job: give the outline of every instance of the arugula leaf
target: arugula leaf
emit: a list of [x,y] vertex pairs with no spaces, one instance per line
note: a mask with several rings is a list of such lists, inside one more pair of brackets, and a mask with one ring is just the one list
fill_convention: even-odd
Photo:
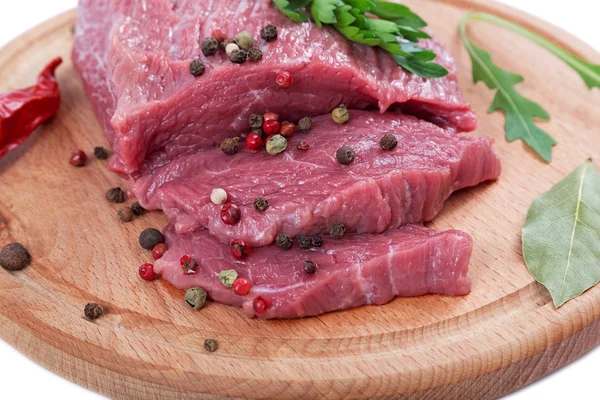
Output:
[[560,307],[568,301],[589,289],[600,281],[600,175],[595,169],[591,162],[586,162],[556,185],[548,192],[537,197],[531,206],[522,231],[523,255],[528,268],[537,281],[547,287],[551,294],[556,307]]
[[471,58],[473,67],[473,83],[483,81],[488,88],[497,90],[494,100],[488,111],[490,113],[501,110],[505,112],[506,118],[505,128],[506,138],[510,142],[521,139],[548,163],[552,160],[552,147],[556,144],[555,140],[535,124],[535,118],[548,121],[551,117],[539,104],[527,99],[517,92],[514,86],[524,81],[522,76],[506,71],[494,64],[490,53],[474,45],[469,39],[466,32],[466,25],[470,18],[469,14],[461,21],[460,30],[462,40]]

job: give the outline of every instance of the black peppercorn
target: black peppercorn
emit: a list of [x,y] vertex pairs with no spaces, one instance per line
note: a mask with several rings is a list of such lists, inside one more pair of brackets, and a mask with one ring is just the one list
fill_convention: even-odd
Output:
[[347,146],[342,146],[337,150],[336,154],[336,158],[339,163],[343,165],[348,165],[352,163],[355,159],[355,153],[353,149],[351,147]]
[[323,244],[323,240],[321,236],[320,235],[316,235],[311,238],[312,244],[313,247],[318,248],[322,247]]
[[305,133],[311,130],[312,128],[312,119],[309,117],[303,117],[298,123],[298,128],[301,132]]
[[132,210],[135,216],[140,216],[146,213],[148,211],[142,207],[139,203],[140,202],[134,202],[131,207]]
[[204,74],[205,72],[205,66],[203,62],[201,60],[195,59],[190,64],[190,72],[194,77],[198,77]]
[[301,250],[307,250],[311,248],[312,246],[312,242],[311,238],[306,236],[302,234],[299,234],[297,238],[298,244]]
[[263,54],[261,50],[257,48],[253,47],[248,52],[248,58],[252,61],[256,62],[262,60]]
[[264,211],[268,209],[269,205],[268,201],[262,197],[259,197],[255,199],[254,204],[254,208],[258,211]]
[[126,198],[126,195],[124,191],[119,187],[109,189],[106,193],[106,198],[109,202],[114,203],[121,203],[125,202]]
[[249,118],[249,123],[251,128],[256,129],[261,129],[264,123],[264,118],[262,115],[258,114],[252,114]]
[[224,153],[228,155],[233,155],[237,153],[239,148],[239,139],[237,138],[227,138],[222,141],[220,147],[223,152]]
[[270,24],[261,29],[261,33],[260,34],[262,39],[268,42],[270,42],[276,40],[278,36],[278,32],[276,27],[274,25]]
[[118,218],[123,222],[129,222],[133,220],[134,214],[130,206],[126,206],[121,208],[118,210]]
[[218,344],[216,340],[212,339],[206,339],[204,343],[204,348],[209,352],[215,352],[218,348]]
[[90,320],[95,320],[99,318],[104,312],[104,311],[103,307],[96,303],[89,303],[85,306],[84,311],[84,313],[86,317]]
[[152,228],[148,228],[141,233],[139,237],[139,242],[142,248],[149,250],[152,250],[157,244],[165,242],[165,239],[161,232],[156,229]]
[[240,49],[234,49],[229,56],[230,61],[234,63],[240,64],[246,62],[248,56],[248,52],[244,50]]
[[98,146],[94,148],[94,154],[96,158],[100,160],[104,160],[108,158],[108,152],[104,147]]
[[304,269],[307,275],[312,275],[316,273],[317,268],[316,264],[310,261],[305,261],[304,264]]
[[382,137],[380,141],[380,145],[382,149],[387,150],[392,150],[396,148],[398,143],[396,138],[395,136],[391,134],[387,134]]
[[284,250],[288,250],[293,246],[293,242],[289,235],[279,234],[276,238],[276,242],[277,246]]
[[10,243],[3,248],[0,252],[0,265],[7,270],[11,271],[15,271],[22,270],[30,264],[31,259],[30,255],[23,245],[19,243]]
[[331,226],[329,230],[329,234],[332,238],[336,239],[340,239],[344,236],[346,232],[346,228],[344,224],[340,223],[336,223]]
[[217,53],[219,44],[215,38],[211,37],[206,37],[201,43],[201,49],[202,53],[206,56],[211,56]]

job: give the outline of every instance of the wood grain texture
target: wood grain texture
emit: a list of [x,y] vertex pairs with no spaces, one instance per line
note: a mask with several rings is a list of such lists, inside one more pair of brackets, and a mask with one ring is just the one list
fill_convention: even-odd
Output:
[[[167,222],[163,214],[154,212],[125,225],[116,220],[117,206],[106,203],[103,193],[110,187],[124,184],[98,160],[79,170],[68,165],[69,152],[78,147],[90,152],[95,145],[106,145],[69,58],[74,12],[57,17],[20,37],[0,52],[0,91],[30,85],[43,64],[58,54],[67,60],[58,73],[64,99],[60,114],[14,153],[0,161],[0,246],[12,241],[23,242],[33,255],[33,265],[19,273],[0,272],[0,336],[38,363],[81,385],[116,399],[276,398],[491,399],[517,389],[570,362],[600,342],[600,288],[595,288],[556,311],[546,290],[534,282],[523,263],[520,246],[520,229],[531,201],[588,158],[600,159],[600,113],[600,91],[588,91],[578,76],[544,50],[502,29],[478,22],[471,30],[474,41],[490,50],[499,64],[528,78],[520,88],[526,96],[542,103],[554,118],[543,126],[558,140],[553,163],[547,166],[520,143],[505,143],[502,114],[485,115],[494,93],[470,82],[470,61],[458,37],[458,20],[469,7],[495,13],[524,25],[599,64],[600,57],[584,44],[552,26],[503,6],[467,0],[407,2],[431,21],[431,27],[457,57],[462,87],[482,121],[478,134],[496,137],[496,148],[504,163],[501,181],[455,194],[431,226],[436,229],[459,228],[474,235],[475,247],[471,265],[473,293],[463,298],[432,296],[397,300],[386,306],[368,307],[295,321],[247,320],[239,309],[210,303],[202,312],[189,312],[183,305],[183,294],[162,282],[144,283],[137,276],[137,266],[151,259],[137,244],[138,233],[146,227],[161,227]],[[83,306],[92,300],[107,306],[108,313],[94,323],[83,319]],[[217,338],[221,348],[210,355],[203,348],[204,338]]]

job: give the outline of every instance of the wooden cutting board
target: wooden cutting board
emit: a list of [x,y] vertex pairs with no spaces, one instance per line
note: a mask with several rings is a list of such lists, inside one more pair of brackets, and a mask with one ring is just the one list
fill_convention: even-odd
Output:
[[[247,320],[239,309],[210,303],[200,312],[190,312],[183,304],[183,294],[163,282],[143,283],[137,275],[137,267],[151,258],[137,243],[138,232],[148,227],[163,228],[167,219],[160,213],[152,213],[125,225],[116,219],[117,206],[109,205],[103,197],[107,188],[126,184],[108,170],[105,162],[94,160],[80,170],[67,165],[71,151],[79,147],[89,152],[97,145],[107,145],[69,59],[74,11],[59,16],[23,35],[0,52],[0,91],[31,85],[44,63],[59,54],[67,60],[58,73],[64,99],[60,114],[14,153],[0,161],[0,246],[12,241],[23,242],[33,255],[33,264],[23,272],[9,273],[0,269],[0,336],[39,364],[79,384],[116,399],[187,399],[228,397],[245,398],[334,398],[473,399],[493,398],[515,390],[572,361],[600,342],[600,288],[595,288],[556,311],[546,290],[532,279],[521,258],[520,229],[531,201],[588,158],[600,159],[600,91],[589,91],[575,73],[537,46],[502,29],[480,22],[472,27],[472,38],[492,52],[499,65],[527,76],[519,90],[546,107],[554,119],[543,125],[558,141],[552,165],[544,164],[520,142],[508,144],[504,139],[502,114],[485,115],[494,93],[470,81],[470,61],[458,37],[458,20],[470,8],[492,12],[520,23],[598,64],[600,56],[575,38],[539,20],[503,6],[468,0],[408,2],[430,22],[434,33],[446,43],[459,62],[461,85],[482,121],[476,134],[496,137],[496,147],[505,168],[500,181],[457,193],[431,226],[436,229],[457,228],[473,234],[475,245],[471,266],[473,293],[463,298],[432,296],[397,300],[386,306],[373,306],[294,321]],[[94,323],[83,318],[83,306],[92,300],[106,306],[108,313]],[[202,348],[205,338],[215,338],[221,347],[211,355]]]

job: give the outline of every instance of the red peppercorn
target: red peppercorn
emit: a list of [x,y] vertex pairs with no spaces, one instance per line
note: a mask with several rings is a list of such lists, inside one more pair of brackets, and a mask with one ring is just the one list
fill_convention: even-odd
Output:
[[155,271],[154,270],[153,264],[149,263],[148,263],[141,265],[139,269],[139,274],[142,279],[148,281],[152,281],[156,279],[157,275]]
[[288,122],[284,122],[281,126],[280,130],[280,134],[285,137],[290,139],[293,135],[296,127],[294,123]]
[[277,74],[276,79],[276,83],[278,87],[282,89],[286,89],[290,87],[293,83],[293,77],[289,72],[285,71],[282,71]]
[[300,141],[296,146],[298,150],[303,151],[307,151],[309,149],[310,145],[305,141]]
[[263,129],[266,135],[273,135],[279,133],[281,127],[279,122],[275,120],[266,120],[263,125]]
[[211,36],[212,37],[220,43],[227,39],[227,35],[220,30],[221,29],[215,29],[217,30],[213,30]]
[[159,243],[153,248],[152,253],[153,258],[156,260],[160,259],[168,249],[168,245],[164,243]]
[[69,162],[72,166],[80,167],[85,165],[88,159],[86,153],[82,150],[74,150],[71,155]]
[[260,296],[259,296],[254,299],[253,304],[254,311],[258,314],[262,314],[272,305],[271,301]]
[[191,275],[197,272],[198,268],[198,266],[197,262],[188,255],[185,255],[181,257],[180,261],[184,274],[189,275]]
[[222,207],[221,214],[221,218],[224,223],[231,226],[235,225],[240,221],[241,217],[241,210],[234,204],[228,203],[230,204],[226,204]]
[[244,241],[239,239],[236,239],[231,242],[231,251],[234,258],[241,260],[245,259],[250,255],[251,251],[251,247]]
[[250,281],[247,279],[243,278],[239,278],[234,281],[232,286],[233,290],[236,295],[243,296],[247,295],[250,291],[252,286]]
[[259,135],[255,133],[250,133],[246,139],[246,146],[248,149],[255,150],[259,149],[263,144],[264,143],[260,136],[261,135]]
[[263,117],[264,121],[275,120],[275,121],[279,121],[279,115],[275,113],[271,112],[268,112],[263,115]]

